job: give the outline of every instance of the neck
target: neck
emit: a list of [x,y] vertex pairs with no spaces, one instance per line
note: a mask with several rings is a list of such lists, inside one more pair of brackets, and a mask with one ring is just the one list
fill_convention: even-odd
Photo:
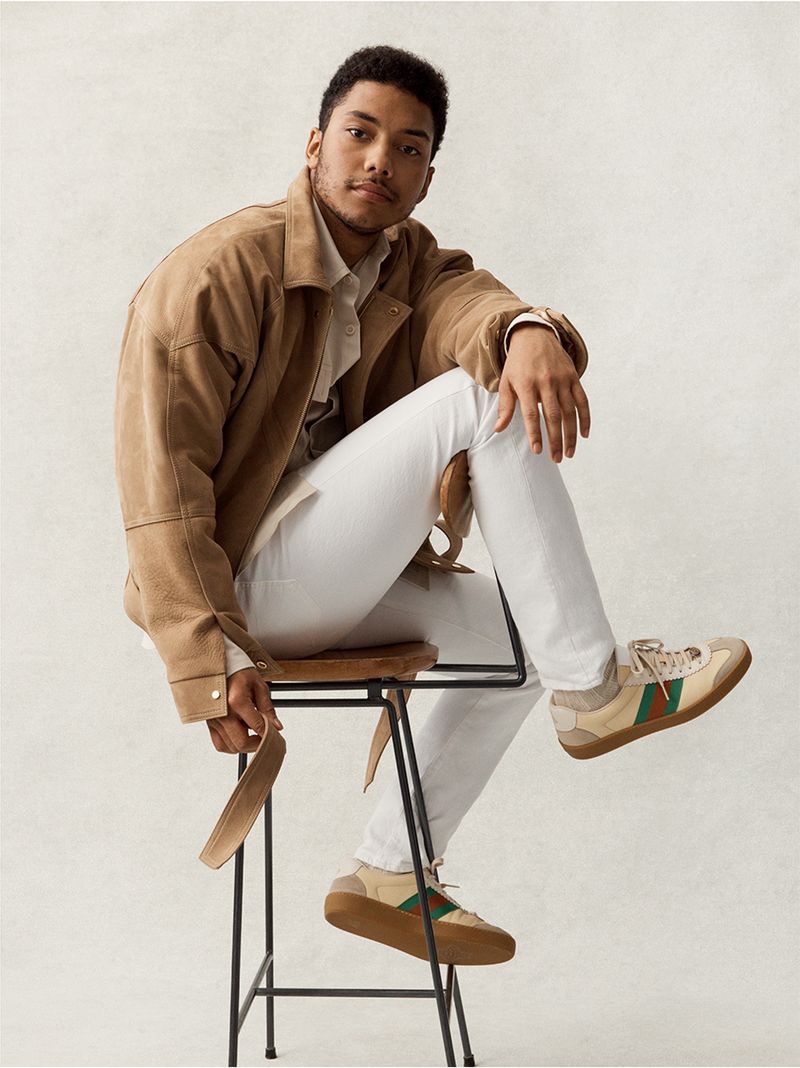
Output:
[[360,234],[343,224],[339,218],[315,195],[315,200],[338,250],[348,268],[352,268],[375,244],[379,237],[377,233]]

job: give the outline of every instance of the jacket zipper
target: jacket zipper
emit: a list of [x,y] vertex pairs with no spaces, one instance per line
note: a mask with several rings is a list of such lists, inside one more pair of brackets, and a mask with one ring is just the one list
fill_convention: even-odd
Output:
[[[323,359],[333,313],[333,304],[331,304],[322,345],[314,379],[305,404],[304,410],[293,437],[293,443],[291,447],[293,449],[308,412],[320,372]],[[262,509],[248,536],[244,549],[237,563],[237,571],[246,556],[253,538],[269,505],[269,500]]]

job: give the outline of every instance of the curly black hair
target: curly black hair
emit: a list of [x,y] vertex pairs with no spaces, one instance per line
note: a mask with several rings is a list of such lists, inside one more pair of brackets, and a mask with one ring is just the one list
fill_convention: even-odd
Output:
[[341,102],[357,81],[366,80],[393,85],[412,94],[429,108],[433,116],[434,132],[430,160],[436,155],[444,135],[448,108],[448,87],[443,73],[422,58],[411,52],[386,45],[376,45],[361,48],[346,58],[333,75],[322,97],[317,127],[324,133],[330,120],[333,109]]

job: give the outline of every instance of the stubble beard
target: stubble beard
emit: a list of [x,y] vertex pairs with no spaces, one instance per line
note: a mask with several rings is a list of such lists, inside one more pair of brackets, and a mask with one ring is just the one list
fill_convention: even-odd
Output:
[[345,227],[351,231],[363,235],[380,234],[386,227],[365,226],[358,221],[358,217],[343,214],[341,210],[335,206],[331,199],[334,189],[334,184],[324,159],[322,151],[320,150],[317,167],[311,173],[311,182],[315,195],[340,222]]

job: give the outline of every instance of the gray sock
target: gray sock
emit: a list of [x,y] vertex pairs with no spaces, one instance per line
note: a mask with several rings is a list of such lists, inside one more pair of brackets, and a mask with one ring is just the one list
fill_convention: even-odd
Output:
[[587,690],[553,690],[555,704],[568,707],[580,712],[588,712],[595,711],[611,701],[619,692],[621,688],[617,680],[616,666],[616,653],[612,652],[611,656],[606,664],[602,682],[595,687]]

